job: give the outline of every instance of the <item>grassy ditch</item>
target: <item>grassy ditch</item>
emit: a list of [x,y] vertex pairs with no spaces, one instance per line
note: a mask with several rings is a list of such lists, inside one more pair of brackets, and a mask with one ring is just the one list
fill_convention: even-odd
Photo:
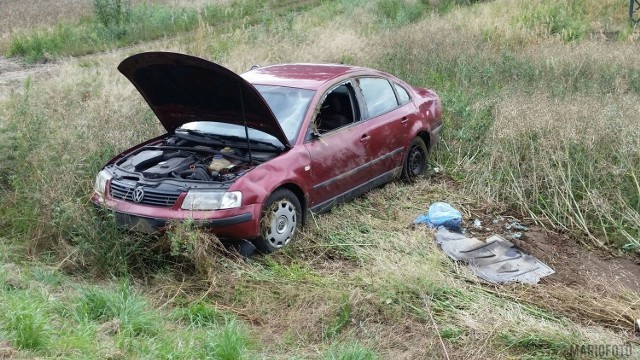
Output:
[[[600,284],[616,282],[608,278],[577,285],[552,283],[533,288],[483,287],[468,270],[449,261],[438,249],[429,230],[408,226],[433,201],[448,201],[466,214],[501,209],[565,231],[567,241],[634,251],[638,244],[638,140],[639,68],[635,63],[638,33],[626,27],[614,1],[584,1],[565,11],[547,1],[522,2],[501,0],[491,2],[421,1],[341,1],[331,1],[280,17],[262,9],[246,10],[261,19],[249,27],[242,12],[206,22],[201,9],[183,35],[119,51],[85,58],[63,59],[44,76],[27,81],[22,91],[10,94],[0,107],[0,148],[8,155],[0,158],[0,304],[5,311],[0,317],[0,348],[24,357],[59,358],[317,358],[324,359],[445,358],[495,359],[568,358],[573,346],[584,344],[624,344],[633,332],[623,327],[637,311],[638,294]],[[108,217],[97,217],[88,200],[99,166],[121,151],[163,131],[134,88],[114,69],[125,56],[151,47],[183,52],[211,59],[240,72],[252,65],[285,62],[348,62],[387,70],[416,85],[433,87],[443,98],[447,130],[431,159],[445,174],[410,185],[394,183],[311,220],[298,241],[284,251],[245,262],[219,248],[216,239],[182,224],[160,239],[119,232]],[[77,26],[106,27],[95,18]],[[120,46],[116,37],[104,43],[105,49]],[[239,24],[219,27],[228,17]],[[242,3],[233,2],[228,9],[240,9]]]
[[[481,201],[492,201],[502,203],[560,229],[580,234],[597,246],[611,246],[633,252],[639,248],[638,198],[640,193],[637,180],[639,171],[636,101],[640,93],[640,69],[632,59],[633,35],[629,35],[620,5],[613,2],[570,1],[563,5],[545,1],[526,3],[505,2],[514,5],[506,8],[502,2],[488,3],[479,8],[460,8],[455,17],[447,15],[410,25],[393,36],[402,41],[386,40],[389,50],[370,63],[419,84],[428,84],[438,90],[444,101],[447,130],[435,160],[457,178],[463,180],[466,192]],[[614,16],[603,23],[605,13]]]

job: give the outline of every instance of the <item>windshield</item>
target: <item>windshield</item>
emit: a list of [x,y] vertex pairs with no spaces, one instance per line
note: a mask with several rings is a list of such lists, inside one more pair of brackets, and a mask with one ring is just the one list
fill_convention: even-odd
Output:
[[[282,128],[287,138],[291,144],[295,143],[310,102],[315,91],[281,86],[259,85],[254,85],[266,101]],[[242,125],[242,119],[237,119],[240,125],[210,121],[199,121],[187,123],[181,126],[180,129],[195,130],[222,136],[229,136],[245,138],[245,129]],[[281,144],[276,138],[264,132],[249,128],[249,137],[256,140],[265,141],[275,144]]]

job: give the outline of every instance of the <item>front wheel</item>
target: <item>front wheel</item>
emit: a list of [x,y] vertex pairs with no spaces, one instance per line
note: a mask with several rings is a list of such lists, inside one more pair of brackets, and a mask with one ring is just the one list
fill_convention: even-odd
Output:
[[290,190],[284,189],[279,189],[272,193],[265,203],[260,224],[261,228],[261,236],[254,241],[256,248],[263,253],[270,253],[276,251],[289,244],[301,222],[301,208],[299,200]]
[[406,181],[410,183],[414,182],[419,176],[423,175],[427,167],[427,160],[428,152],[425,143],[420,137],[415,137],[410,144],[403,166],[402,173],[402,178]]

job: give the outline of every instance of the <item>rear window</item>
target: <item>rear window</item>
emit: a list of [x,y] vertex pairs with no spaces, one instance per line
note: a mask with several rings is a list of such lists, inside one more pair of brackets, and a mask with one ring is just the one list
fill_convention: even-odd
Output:
[[387,80],[380,78],[360,78],[358,81],[360,88],[364,96],[369,117],[372,118],[389,111],[398,106],[395,94],[390,84]]

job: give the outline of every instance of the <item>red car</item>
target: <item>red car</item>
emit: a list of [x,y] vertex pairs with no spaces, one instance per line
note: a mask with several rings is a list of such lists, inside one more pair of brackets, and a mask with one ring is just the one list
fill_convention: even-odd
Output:
[[168,133],[131,148],[108,162],[97,176],[92,200],[97,206],[113,211],[119,224],[134,230],[157,232],[170,221],[189,219],[210,229],[221,238],[251,240],[259,250],[270,253],[287,245],[303,222],[308,211],[320,212],[398,177],[411,181],[424,172],[429,151],[436,143],[442,126],[441,102],[433,91],[411,86],[391,75],[367,68],[331,64],[286,64],[261,67],[239,75],[217,64],[195,57],[174,53],[151,52],[134,55],[124,60],[117,68],[136,86]]

